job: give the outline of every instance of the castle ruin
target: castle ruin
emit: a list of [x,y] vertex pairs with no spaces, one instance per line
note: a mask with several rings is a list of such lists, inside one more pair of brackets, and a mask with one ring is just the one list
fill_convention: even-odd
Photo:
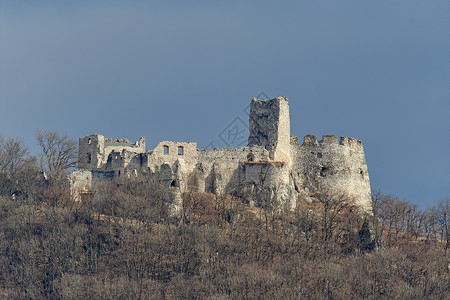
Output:
[[155,178],[162,182],[171,190],[175,206],[181,207],[182,193],[188,191],[209,192],[219,195],[230,194],[242,197],[249,195],[261,195],[254,198],[255,205],[261,205],[260,201],[269,201],[273,208],[293,210],[299,198],[309,201],[318,194],[331,197],[342,196],[352,200],[363,212],[371,214],[371,193],[369,177],[362,142],[356,139],[331,135],[324,135],[320,141],[313,135],[306,135],[300,145],[297,137],[290,134],[290,123],[288,99],[282,96],[267,100],[252,99],[250,107],[248,146],[239,148],[198,149],[196,142],[181,142],[161,141],[153,150],[146,150],[144,136],[134,144],[126,139],[115,139],[105,138],[99,134],[88,135],[79,139],[79,152],[78,169],[70,174],[73,190],[90,190],[96,182],[110,178],[127,176]]

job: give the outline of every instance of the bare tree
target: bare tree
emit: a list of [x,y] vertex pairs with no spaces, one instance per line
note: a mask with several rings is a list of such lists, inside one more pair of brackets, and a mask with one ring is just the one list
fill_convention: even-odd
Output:
[[317,194],[317,198],[321,205],[322,215],[321,219],[322,247],[326,256],[329,249],[329,245],[332,239],[335,234],[339,215],[346,209],[351,208],[352,199],[348,196],[344,194],[329,196],[333,194],[325,191]]
[[450,245],[450,200],[448,197],[447,199],[443,199],[439,201],[438,206],[432,209],[433,217],[435,218],[439,232],[439,237],[444,247],[444,249],[446,254]]
[[6,139],[0,136],[0,194],[5,195],[22,195],[27,197],[33,195],[39,192],[41,184],[40,180],[39,171],[36,164],[36,158],[30,155],[22,140],[18,138],[10,138]]
[[22,140],[17,138],[9,138],[5,140],[3,137],[0,137],[0,172],[6,173],[10,175],[16,174],[23,165],[29,156],[28,151],[24,145]]
[[0,136],[0,174],[5,174],[6,172],[6,165],[5,148],[5,139],[1,134]]
[[77,158],[77,143],[65,134],[61,134],[56,131],[47,130],[43,132],[37,130],[36,137],[43,153],[42,160],[43,168],[47,170],[51,173],[55,173],[60,174],[76,166]]
[[1,153],[4,146],[4,141],[5,141],[4,137],[0,134],[0,153]]

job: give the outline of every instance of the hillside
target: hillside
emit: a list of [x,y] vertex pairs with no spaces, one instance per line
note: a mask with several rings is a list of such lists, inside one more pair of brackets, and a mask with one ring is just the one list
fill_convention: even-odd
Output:
[[104,183],[80,202],[74,202],[67,188],[47,183],[31,187],[13,198],[4,194],[0,197],[0,253],[0,294],[6,299],[261,299],[444,299],[448,293],[449,279],[447,242],[437,242],[443,228],[438,225],[439,210],[422,212],[417,210],[412,222],[411,206],[393,197],[377,194],[374,198],[376,218],[362,219],[344,199],[324,199],[319,196],[311,203],[299,202],[295,211],[288,214],[249,205],[252,199],[239,199],[231,196],[221,197],[206,193],[187,192],[183,196],[183,207],[180,218],[169,216],[170,202],[165,189],[155,181],[126,180]]

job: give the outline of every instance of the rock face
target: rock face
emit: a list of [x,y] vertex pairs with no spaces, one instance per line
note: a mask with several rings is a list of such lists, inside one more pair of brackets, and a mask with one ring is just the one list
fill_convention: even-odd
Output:
[[102,135],[94,134],[80,138],[78,169],[71,174],[73,188],[88,188],[98,180],[122,176],[146,176],[158,179],[165,184],[173,196],[175,210],[181,206],[181,194],[188,190],[203,192],[211,192],[217,195],[230,194],[250,199],[256,205],[273,209],[294,210],[298,197],[308,201],[317,194],[328,197],[342,196],[352,200],[365,213],[371,214],[371,194],[369,177],[363,147],[361,141],[350,138],[326,135],[319,142],[314,135],[307,135],[300,146],[297,136],[291,136],[288,99],[281,96],[269,100],[252,100],[250,107],[248,147],[238,148],[225,148],[206,150],[198,149],[195,142],[178,142],[162,141],[153,150],[146,150],[144,137],[133,144],[125,139],[105,139]]

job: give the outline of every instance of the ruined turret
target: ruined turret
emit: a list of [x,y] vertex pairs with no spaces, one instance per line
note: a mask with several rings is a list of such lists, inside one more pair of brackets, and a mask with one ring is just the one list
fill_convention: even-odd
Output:
[[248,146],[264,146],[269,152],[269,156],[271,160],[276,161],[283,162],[289,165],[291,164],[290,146],[290,124],[288,100],[286,97],[280,96],[273,99],[267,100],[261,100],[253,99],[250,106],[249,127],[250,134],[249,132]]

